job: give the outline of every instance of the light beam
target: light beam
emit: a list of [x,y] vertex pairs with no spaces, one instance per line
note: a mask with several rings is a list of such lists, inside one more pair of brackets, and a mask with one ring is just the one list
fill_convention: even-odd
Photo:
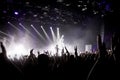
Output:
[[7,23],[10,25],[15,29],[21,32],[21,30],[15,26],[15,25],[10,22]]
[[31,26],[34,30],[39,36],[41,38],[44,40],[45,40],[45,39],[35,27],[31,24]]
[[57,28],[57,39],[59,40],[60,39],[60,35],[59,28]]
[[50,28],[53,39],[54,42],[56,42],[56,37],[54,32],[51,26]]
[[45,35],[49,42],[53,42],[52,41],[43,27],[42,25],[41,27]]
[[63,34],[60,38],[60,40],[64,40],[64,36]]
[[101,33],[102,43],[104,40],[104,25],[102,25],[101,29]]
[[20,23],[18,24],[29,34],[33,37],[35,37],[24,25]]
[[0,33],[1,33],[5,35],[10,38],[12,38],[12,36],[2,31],[0,31]]

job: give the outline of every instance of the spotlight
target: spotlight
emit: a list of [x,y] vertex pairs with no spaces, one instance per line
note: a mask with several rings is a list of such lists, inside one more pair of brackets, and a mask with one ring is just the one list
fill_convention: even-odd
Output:
[[19,13],[15,11],[14,14],[16,15],[20,14]]

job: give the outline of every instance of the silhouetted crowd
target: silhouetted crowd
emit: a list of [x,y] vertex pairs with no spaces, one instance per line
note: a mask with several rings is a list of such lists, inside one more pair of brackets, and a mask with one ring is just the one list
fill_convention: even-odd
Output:
[[120,65],[119,67],[120,61],[120,37],[118,34],[114,34],[111,39],[111,49],[109,50],[106,49],[105,43],[101,41],[101,37],[99,34],[97,37],[97,51],[92,53],[80,53],[82,54],[78,55],[77,47],[74,48],[74,54],[70,54],[69,50],[65,47],[65,51],[62,51],[62,56],[49,56],[49,52],[44,52],[46,53],[42,54],[39,52],[38,51],[38,56],[36,57],[33,52],[33,48],[30,52],[30,55],[26,56],[23,57],[18,60],[17,58],[12,59],[8,59],[6,50],[2,42],[1,41],[1,45],[2,53],[0,53],[0,79],[3,80],[43,80],[50,79],[48,80],[55,79],[59,79],[63,80],[64,79],[83,80],[112,80],[120,80]]

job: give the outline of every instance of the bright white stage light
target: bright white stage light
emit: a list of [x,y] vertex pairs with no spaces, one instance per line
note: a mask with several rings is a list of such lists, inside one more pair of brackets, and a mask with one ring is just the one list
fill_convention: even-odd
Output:
[[16,15],[20,14],[19,13],[15,11],[14,14]]
[[57,36],[55,36],[55,34],[52,28],[53,27],[50,27],[52,36],[53,37],[53,41],[51,45],[48,47],[48,52],[49,50],[52,54],[50,55],[54,55],[55,54],[61,56],[62,49],[65,47],[64,44],[64,39],[63,34],[61,38],[60,37],[59,28],[57,28]]
[[[26,33],[20,33],[12,35],[12,36],[4,32],[0,31],[0,33],[5,35],[9,37],[7,41],[6,40],[6,39],[2,41],[4,43],[7,50],[7,56],[11,58],[17,57],[15,58],[20,58],[21,56],[28,55],[30,54],[30,50],[37,47],[37,48],[41,49],[42,48],[35,45],[37,44],[34,44],[35,40],[36,39],[32,37],[34,36],[33,33],[31,32],[25,27],[20,23],[19,24],[24,30],[25,28]],[[72,50],[73,48],[69,45],[64,43],[64,35],[60,35],[59,27],[58,29],[57,27],[57,31],[56,33],[58,34],[55,34],[54,29],[53,31],[52,27],[50,27],[51,33],[53,40],[52,42],[52,40],[48,34],[43,27],[42,25],[41,28],[45,35],[47,39],[50,43],[49,43],[48,47],[47,47],[41,50],[44,51],[48,50],[51,54],[52,55],[56,55],[56,52],[58,56],[61,56],[62,48],[63,50],[66,46],[69,51],[70,49],[70,52],[74,50]],[[12,27],[20,32],[22,31],[11,23],[9,21],[8,24],[10,24]],[[31,26],[36,32],[37,33],[42,36],[38,30],[32,25]],[[33,36],[31,36],[32,34]]]
[[8,47],[8,51],[7,55],[11,57],[11,58],[16,57],[18,58],[22,56],[23,55],[27,54],[29,52],[25,51],[27,50],[25,47],[25,45],[17,43],[18,44],[14,44],[13,46],[13,43],[10,47],[9,49]]
[[31,54],[29,53],[30,49],[34,48],[32,46],[32,45],[30,37],[26,34],[24,34],[26,35],[22,37],[12,36],[11,40],[10,38],[9,41],[10,42],[5,42],[4,40],[5,47],[6,45],[7,52],[7,56],[11,58],[15,58],[13,57],[20,58],[22,56]]

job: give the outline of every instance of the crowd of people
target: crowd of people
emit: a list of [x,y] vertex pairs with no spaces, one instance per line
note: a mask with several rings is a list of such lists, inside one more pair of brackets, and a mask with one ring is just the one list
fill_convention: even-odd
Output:
[[77,47],[75,47],[74,52],[75,50],[74,54],[70,54],[69,50],[66,47],[64,52],[63,50],[62,56],[49,56],[49,53],[47,52],[43,53],[45,54],[40,54],[40,52],[38,52],[38,56],[36,57],[33,52],[33,48],[30,52],[30,55],[24,57],[18,60],[19,59],[14,58],[14,60],[12,60],[8,59],[7,54],[7,52],[2,42],[0,44],[2,51],[0,54],[0,75],[1,79],[6,80],[8,79],[13,80],[31,80],[52,79],[66,79],[83,80],[106,80],[110,79],[115,80],[119,80],[120,78],[119,73],[120,75],[120,65],[119,67],[120,61],[120,36],[116,34],[111,38],[111,50],[109,51],[108,52],[105,46],[105,43],[101,41],[101,37],[99,34],[97,37],[97,49],[96,53],[83,53],[79,55],[78,54]]

